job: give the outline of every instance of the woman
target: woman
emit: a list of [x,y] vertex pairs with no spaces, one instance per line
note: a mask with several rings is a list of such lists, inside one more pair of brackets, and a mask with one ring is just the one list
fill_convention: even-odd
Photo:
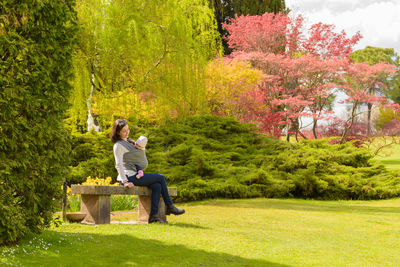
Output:
[[[124,186],[131,188],[135,186],[147,186],[152,189],[151,202],[151,209],[148,221],[150,223],[158,222],[163,223],[167,223],[158,216],[158,206],[161,194],[166,205],[166,215],[173,214],[178,215],[183,214],[186,210],[175,207],[169,195],[165,178],[162,174],[154,173],[144,173],[143,170],[145,170],[148,164],[144,149],[140,149],[141,146],[135,146],[135,142],[129,139],[129,129],[127,121],[124,119],[117,119],[114,124],[110,136],[111,140],[114,144],[113,150],[116,163],[116,168],[118,172],[118,176],[117,180]],[[141,165],[137,164],[138,159]]]

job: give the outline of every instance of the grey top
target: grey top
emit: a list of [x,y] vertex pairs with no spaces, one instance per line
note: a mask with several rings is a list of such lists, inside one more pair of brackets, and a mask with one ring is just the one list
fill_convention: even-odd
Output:
[[148,163],[146,155],[145,150],[138,149],[132,144],[127,141],[123,140],[118,140],[114,145],[114,154],[116,162],[116,168],[119,174],[117,180],[120,181],[126,181],[126,175],[131,176],[136,174],[138,170],[137,165],[138,165],[144,170],[148,167]]

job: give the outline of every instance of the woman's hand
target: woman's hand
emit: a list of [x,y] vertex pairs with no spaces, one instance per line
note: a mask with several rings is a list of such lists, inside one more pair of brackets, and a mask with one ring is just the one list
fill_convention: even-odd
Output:
[[137,175],[136,176],[137,180],[138,179],[142,177],[143,177],[144,173],[143,170],[139,170]]
[[131,182],[125,182],[124,185],[124,187],[133,188],[134,186],[135,185]]

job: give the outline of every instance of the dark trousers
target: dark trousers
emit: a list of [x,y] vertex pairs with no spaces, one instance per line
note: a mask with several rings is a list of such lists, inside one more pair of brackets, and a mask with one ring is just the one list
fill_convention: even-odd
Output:
[[135,175],[128,177],[128,181],[133,183],[136,186],[146,186],[152,189],[151,202],[151,208],[150,215],[158,214],[158,208],[160,197],[162,195],[164,202],[167,206],[173,204],[168,192],[166,181],[164,175],[157,173],[144,173],[144,176],[138,179]]

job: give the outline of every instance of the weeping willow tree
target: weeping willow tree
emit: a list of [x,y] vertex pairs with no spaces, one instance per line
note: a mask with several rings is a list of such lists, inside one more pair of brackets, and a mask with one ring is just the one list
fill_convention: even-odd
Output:
[[69,117],[70,124],[77,128],[84,128],[88,113],[88,104],[103,126],[108,125],[117,117],[125,117],[131,121],[148,120],[154,121],[176,116],[202,113],[207,111],[204,80],[204,69],[208,60],[218,55],[222,50],[213,11],[205,0],[117,0],[113,1],[91,0],[77,0],[77,10],[80,27],[80,45],[75,54],[74,61],[75,77]]

